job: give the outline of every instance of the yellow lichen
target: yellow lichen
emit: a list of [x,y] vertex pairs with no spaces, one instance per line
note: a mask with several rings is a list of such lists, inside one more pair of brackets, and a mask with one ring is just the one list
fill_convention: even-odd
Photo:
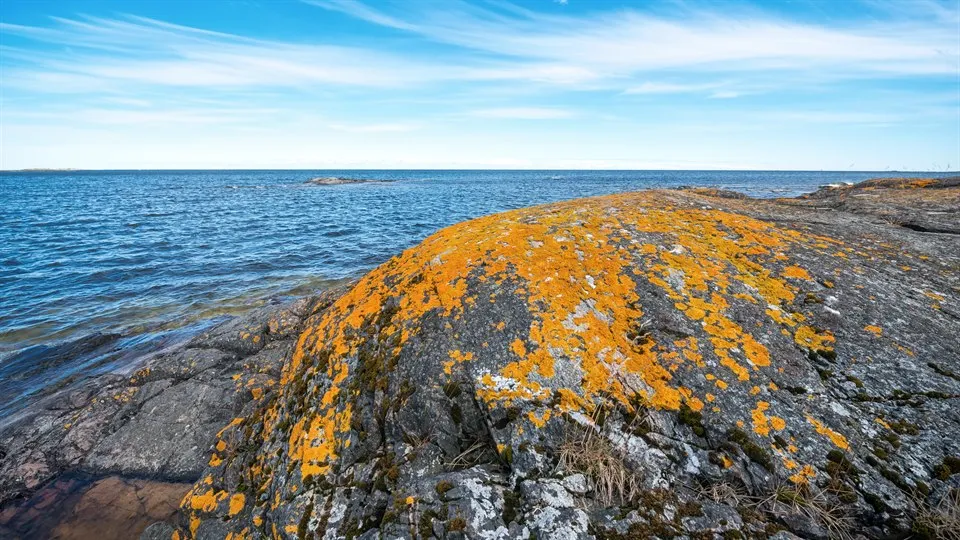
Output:
[[818,434],[827,436],[833,443],[836,446],[844,450],[848,449],[849,445],[845,437],[826,426],[824,423],[808,415],[807,419],[810,424],[813,425]]
[[882,335],[883,331],[881,327],[874,325],[869,325],[864,327],[864,330],[872,334],[877,337],[879,337]]

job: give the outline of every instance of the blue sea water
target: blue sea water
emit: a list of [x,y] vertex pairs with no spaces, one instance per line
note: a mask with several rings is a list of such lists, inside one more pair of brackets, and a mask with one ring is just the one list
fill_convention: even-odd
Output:
[[[758,197],[793,196],[829,183],[853,182],[885,175],[867,172],[529,171],[117,171],[0,173],[0,395],[12,400],[75,375],[120,365],[137,344],[219,315],[243,311],[272,297],[301,294],[366,271],[442,227],[485,214],[564,199],[657,187],[693,185],[733,189]],[[50,344],[80,339],[97,332],[119,334],[124,340],[107,362],[102,358],[47,362],[42,370],[31,368],[32,359],[42,359]],[[329,186],[305,185],[305,181],[318,175],[383,180],[384,182]]]

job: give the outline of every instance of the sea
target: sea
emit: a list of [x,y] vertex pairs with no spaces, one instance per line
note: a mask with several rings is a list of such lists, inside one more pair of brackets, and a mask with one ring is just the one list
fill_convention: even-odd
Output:
[[[83,377],[128,369],[144,354],[189,336],[222,319],[271,302],[304,295],[358,276],[443,227],[486,214],[560,200],[652,188],[703,186],[734,190],[756,197],[787,197],[813,191],[822,185],[855,182],[883,176],[930,176],[936,173],[725,171],[256,170],[186,171],[0,172],[0,419],[22,408],[34,398]],[[313,185],[305,182],[320,176],[372,181],[337,185]]]

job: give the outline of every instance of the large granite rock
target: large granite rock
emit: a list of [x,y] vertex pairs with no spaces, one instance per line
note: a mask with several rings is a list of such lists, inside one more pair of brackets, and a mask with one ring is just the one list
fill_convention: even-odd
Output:
[[[227,424],[214,443],[207,470],[184,500],[173,537],[396,538],[829,538],[951,535],[947,503],[960,484],[960,246],[956,236],[959,188],[953,180],[829,189],[799,201],[760,201],[704,191],[654,191],[578,200],[484,217],[445,229],[372,271],[331,306],[309,318],[275,386],[267,385],[260,402]],[[183,412],[184,423],[207,425],[216,414]],[[884,204],[856,204],[875,190]],[[136,435],[115,431],[119,444],[132,444]],[[244,353],[213,338],[203,345]],[[196,442],[187,438],[180,450],[193,453]]]

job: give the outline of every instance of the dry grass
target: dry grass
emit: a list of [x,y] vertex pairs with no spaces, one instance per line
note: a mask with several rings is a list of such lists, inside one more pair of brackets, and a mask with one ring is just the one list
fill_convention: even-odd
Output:
[[851,531],[855,523],[846,506],[823,491],[808,484],[791,484],[778,485],[772,496],[779,502],[791,505],[794,509],[825,527],[830,532],[830,537],[843,540],[853,538]]
[[914,526],[914,531],[919,538],[945,540],[960,540],[960,490],[953,490],[945,496],[941,500],[936,506],[932,507],[925,504],[920,504]]
[[559,449],[559,461],[558,468],[568,472],[581,472],[593,482],[596,501],[605,507],[632,502],[639,494],[642,487],[627,464],[621,451],[613,446],[603,435],[590,428],[573,428],[568,430],[568,436]]

